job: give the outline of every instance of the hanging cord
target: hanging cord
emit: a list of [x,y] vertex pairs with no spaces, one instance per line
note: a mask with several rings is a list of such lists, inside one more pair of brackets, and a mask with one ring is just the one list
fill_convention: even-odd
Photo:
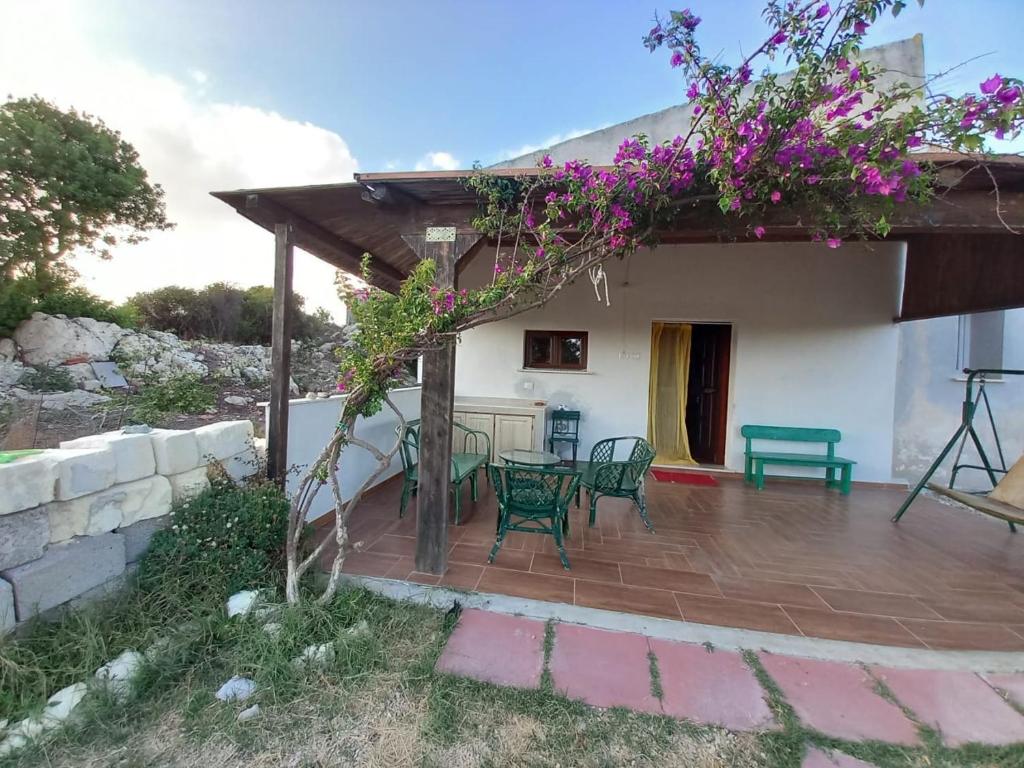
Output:
[[604,290],[604,301],[606,306],[610,307],[610,301],[607,276],[602,263],[588,269],[590,279],[594,288],[597,301],[601,303],[601,295],[600,288],[603,283]]

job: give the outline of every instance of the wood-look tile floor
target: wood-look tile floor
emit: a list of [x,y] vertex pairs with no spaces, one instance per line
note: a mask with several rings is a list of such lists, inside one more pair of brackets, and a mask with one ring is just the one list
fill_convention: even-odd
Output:
[[811,483],[773,481],[761,493],[729,477],[713,488],[648,481],[648,509],[657,533],[647,532],[635,510],[625,500],[601,499],[595,528],[586,525],[586,510],[572,508],[567,548],[572,570],[562,569],[550,536],[511,533],[492,566],[485,561],[495,536],[496,508],[490,489],[481,481],[481,500],[474,504],[464,488],[462,525],[449,525],[449,570],[443,577],[415,572],[415,500],[405,519],[398,520],[399,479],[390,480],[368,494],[351,523],[350,538],[359,547],[346,558],[347,572],[726,626],[797,635],[900,646],[969,650],[1024,651],[1024,534],[1013,535],[1001,522],[921,497],[897,526],[888,521],[905,496],[897,490],[856,486],[848,498]]

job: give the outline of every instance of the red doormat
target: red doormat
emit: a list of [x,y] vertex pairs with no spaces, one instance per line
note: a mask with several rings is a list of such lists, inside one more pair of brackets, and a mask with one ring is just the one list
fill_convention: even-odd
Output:
[[708,474],[682,470],[672,469],[660,469],[656,468],[651,470],[651,474],[660,482],[665,482],[717,487],[719,483],[712,475]]

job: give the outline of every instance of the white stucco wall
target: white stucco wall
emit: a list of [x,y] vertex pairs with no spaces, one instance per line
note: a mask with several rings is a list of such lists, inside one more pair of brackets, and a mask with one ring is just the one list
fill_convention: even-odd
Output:
[[[900,327],[899,372],[897,391],[894,472],[897,476],[917,481],[960,424],[965,378],[957,370],[958,317],[954,316],[903,323]],[[1024,454],[1024,377],[1006,377],[1004,381],[990,383],[987,388],[1008,465]],[[1003,340],[1003,368],[1024,370],[1024,308],[1006,311]],[[986,415],[980,412],[975,423],[990,459],[996,463],[994,444]],[[966,471],[958,476],[958,487],[979,489],[988,487],[982,473]],[[948,457],[935,477],[939,481],[946,481],[954,459]],[[976,463],[976,452],[969,444],[964,453],[965,460]]]
[[[835,251],[814,243],[723,245],[675,245],[637,253],[627,262],[614,261],[607,266],[612,306],[596,303],[589,281],[583,279],[543,309],[464,333],[457,351],[456,395],[536,397],[582,409],[581,455],[587,455],[594,441],[614,435],[646,435],[651,321],[732,322],[733,344],[726,466],[742,469],[743,442],[738,431],[744,423],[840,428],[844,436],[839,452],[858,461],[855,480],[892,481],[893,427],[898,331],[891,319],[897,314],[904,259],[902,244],[848,244]],[[569,373],[521,370],[524,329],[589,330],[589,372]],[[490,278],[494,253],[482,252],[460,278],[465,286]]]
[[[290,401],[288,437],[288,457],[289,471],[286,489],[289,495],[293,494],[304,471],[319,455],[330,439],[341,414],[345,396],[335,396],[330,398],[313,400],[299,399]],[[348,446],[343,451],[341,458],[341,482],[343,499],[348,500],[361,483],[376,469],[377,462],[368,452],[358,447]],[[386,452],[395,444],[395,431],[398,421],[390,409],[386,408],[370,418],[357,420],[355,434]],[[419,386],[392,391],[392,399],[406,420],[418,419],[420,415],[420,398],[421,390]],[[323,487],[311,505],[307,519],[313,520],[333,510],[335,505],[329,487]],[[401,471],[400,457],[396,454],[389,469],[381,478],[381,482]]]

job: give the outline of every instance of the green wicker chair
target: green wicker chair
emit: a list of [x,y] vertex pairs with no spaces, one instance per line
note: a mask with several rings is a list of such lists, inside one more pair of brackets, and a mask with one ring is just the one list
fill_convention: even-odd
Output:
[[488,470],[496,495],[498,507],[498,517],[496,541],[488,557],[488,563],[493,562],[508,531],[515,531],[551,534],[554,538],[563,567],[568,570],[570,566],[563,544],[563,535],[568,535],[568,507],[577,490],[580,477],[578,472],[570,468],[550,469],[527,468],[519,466],[501,466],[490,464]]
[[[655,457],[655,450],[645,439],[638,437],[617,437],[600,441],[593,446],[589,462],[579,462],[577,466],[581,473],[580,488],[586,488],[589,502],[589,526],[595,526],[597,502],[603,496],[632,499],[646,527],[653,533],[653,526],[647,514],[644,484],[644,478]],[[616,455],[622,455],[629,450],[628,458],[616,460]],[[580,506],[579,493],[575,502]]]
[[[454,494],[455,525],[459,525],[461,516],[461,483],[468,478],[470,483],[472,501],[478,501],[478,469],[485,468],[490,459],[491,451],[490,437],[486,433],[469,428],[457,423],[453,423],[454,438],[453,448],[462,448],[461,452],[453,450],[451,457],[451,482]],[[400,455],[403,467],[403,485],[400,503],[400,517],[404,516],[410,497],[415,495],[418,487],[418,464],[420,419],[408,421],[402,435]]]

